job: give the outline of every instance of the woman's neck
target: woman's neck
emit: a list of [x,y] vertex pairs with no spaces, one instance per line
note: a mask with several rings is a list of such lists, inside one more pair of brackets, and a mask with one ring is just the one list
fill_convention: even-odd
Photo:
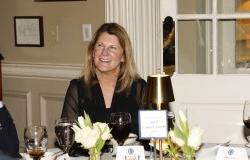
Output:
[[99,71],[96,71],[96,75],[99,82],[99,83],[104,84],[112,84],[113,82],[115,85],[118,77],[118,73],[113,73],[115,72],[111,73],[103,73]]
[[112,100],[114,92],[115,89],[118,76],[119,75],[111,74],[105,74],[98,72],[96,72],[96,75],[100,85],[102,92],[105,103],[106,108],[110,108],[112,103]]

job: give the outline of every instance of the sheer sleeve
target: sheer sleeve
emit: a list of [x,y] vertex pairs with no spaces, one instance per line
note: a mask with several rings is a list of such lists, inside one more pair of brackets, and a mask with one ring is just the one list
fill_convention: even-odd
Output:
[[138,82],[136,89],[136,99],[138,104],[140,108],[140,109],[144,109],[146,104],[145,100],[146,86],[146,81],[142,79],[139,79]]
[[64,103],[62,112],[61,117],[67,117],[71,119],[77,119],[77,118],[79,114],[79,110],[78,93],[78,84],[77,80],[73,80],[71,81],[66,93]]

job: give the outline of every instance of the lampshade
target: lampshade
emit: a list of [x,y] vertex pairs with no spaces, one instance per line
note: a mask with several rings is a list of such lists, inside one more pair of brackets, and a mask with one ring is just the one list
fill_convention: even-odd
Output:
[[171,80],[169,75],[161,74],[155,74],[157,75],[152,75],[148,76],[147,81],[146,100],[147,104],[153,106],[151,107],[155,108],[155,105],[158,110],[164,109],[168,109],[168,103],[174,101],[174,97],[172,85]]

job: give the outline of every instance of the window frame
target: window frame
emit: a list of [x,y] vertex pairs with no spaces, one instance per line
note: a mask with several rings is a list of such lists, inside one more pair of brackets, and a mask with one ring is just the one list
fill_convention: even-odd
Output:
[[[250,12],[248,13],[219,13],[218,10],[218,1],[220,0],[212,0],[212,9],[211,13],[197,14],[180,14],[176,11],[178,11],[178,6],[176,1],[176,4],[173,4],[176,8],[174,19],[175,19],[175,28],[176,26],[175,33],[175,65],[175,72],[179,74],[183,74],[184,73],[179,73],[178,62],[178,45],[179,47],[178,40],[178,22],[181,21],[205,20],[211,21],[212,25],[211,33],[212,39],[211,49],[207,47],[207,53],[206,55],[210,54],[212,57],[212,63],[211,61],[212,67],[212,71],[208,71],[210,67],[207,67],[207,72],[211,72],[212,75],[213,74],[226,74],[224,73],[219,73],[218,60],[218,31],[219,29],[218,22],[222,20],[241,19],[250,19]],[[206,0],[206,6],[209,2]],[[210,74],[210,73],[204,73],[206,74]],[[210,33],[206,33],[207,35]],[[210,63],[206,64],[209,65]]]

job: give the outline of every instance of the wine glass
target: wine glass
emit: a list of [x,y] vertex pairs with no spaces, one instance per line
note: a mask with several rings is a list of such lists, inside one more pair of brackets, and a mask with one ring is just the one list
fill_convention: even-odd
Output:
[[55,125],[55,132],[59,146],[61,147],[64,153],[69,153],[69,150],[72,146],[74,142],[74,138],[75,134],[72,128],[75,121],[67,118],[60,118],[56,120]]
[[44,126],[29,126],[24,129],[24,140],[27,152],[33,160],[40,160],[44,155],[47,149],[48,140],[48,136],[46,127]]
[[[250,129],[250,101],[245,101],[244,105],[243,114],[243,121],[245,126],[249,129]],[[250,135],[248,135],[247,138],[248,143],[246,143],[246,147],[250,147],[250,142],[249,144],[250,140]]]
[[119,112],[117,113],[111,113],[110,121],[111,133],[113,137],[117,142],[120,146],[124,144],[125,140],[128,138],[130,131],[131,120],[131,116],[130,113],[124,112]]

